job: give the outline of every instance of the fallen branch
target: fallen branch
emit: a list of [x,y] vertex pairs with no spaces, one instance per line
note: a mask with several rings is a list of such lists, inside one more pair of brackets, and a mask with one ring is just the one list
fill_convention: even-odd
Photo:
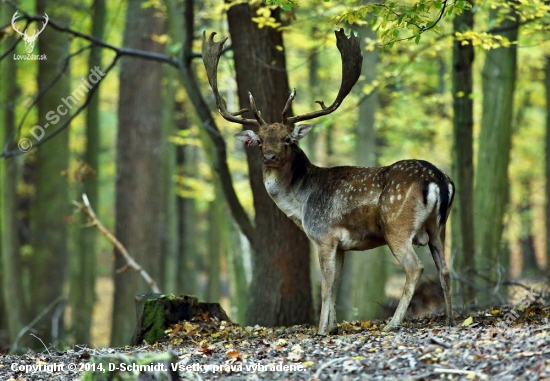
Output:
[[73,200],[73,204],[78,207],[81,211],[87,215],[90,220],[90,226],[95,226],[107,239],[113,243],[117,251],[124,257],[128,264],[115,272],[118,274],[130,269],[132,269],[139,273],[140,275],[150,287],[152,292],[160,294],[161,292],[156,282],[151,277],[134,259],[118,239],[106,229],[98,219],[85,193],[82,196],[83,204]]
[[484,380],[488,379],[487,375],[473,371],[456,369],[435,368],[434,371],[436,373],[451,374],[464,375],[478,378]]

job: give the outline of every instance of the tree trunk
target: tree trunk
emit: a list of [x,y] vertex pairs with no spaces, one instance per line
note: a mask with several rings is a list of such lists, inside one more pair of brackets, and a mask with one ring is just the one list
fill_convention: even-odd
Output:
[[[276,207],[264,188],[261,172],[261,162],[258,150],[247,150],[247,156],[250,180],[254,201],[256,229],[252,245],[254,253],[253,260],[253,274],[250,290],[247,318],[248,324],[258,324],[266,326],[289,325],[311,322],[313,313],[310,283],[309,256],[309,242],[301,230]],[[288,80],[284,51],[279,49],[283,47],[282,32],[268,27],[261,29],[250,19],[256,15],[259,4],[250,5],[246,3],[232,6],[228,11],[228,20],[234,54],[240,104],[241,108],[248,107],[248,91],[253,93],[258,108],[262,111],[264,119],[270,122],[280,121],[282,111],[289,95]],[[271,11],[274,18],[279,19],[279,9]]]
[[[23,268],[20,253],[20,244],[18,234],[18,227],[20,223],[17,217],[17,208],[18,204],[17,187],[21,176],[19,168],[20,161],[15,158],[0,159],[0,252],[2,291],[0,297],[3,301],[2,306],[9,306],[9,308],[4,308],[8,338],[10,344],[14,341],[20,331],[25,325],[28,319],[23,281]],[[10,58],[0,61],[0,147],[6,147],[6,143],[13,137],[15,125],[15,102],[17,98],[18,90],[16,80],[16,61]],[[15,42],[15,37],[6,37],[0,46],[3,52]],[[0,14],[6,19],[12,14],[8,7],[0,7]]]
[[[70,301],[72,312],[72,324],[75,342],[81,344],[90,344],[90,331],[94,304],[96,300],[95,289],[95,282],[97,267],[97,260],[96,243],[97,231],[92,228],[81,228],[76,232],[77,250],[71,256],[71,276]],[[96,208],[99,204],[98,190],[100,135],[99,91],[92,98],[87,108],[86,125],[86,148],[82,162],[94,172],[86,174],[76,196],[79,200],[82,193],[86,194],[92,206]],[[93,11],[92,36],[103,40],[105,17],[105,0],[94,0]],[[98,47],[92,47],[90,54],[88,64],[90,71],[97,67],[101,67],[102,49]],[[81,213],[79,228],[89,222],[88,217]]]
[[[453,157],[452,176],[454,180],[456,189],[456,196],[453,205],[451,229],[452,237],[452,249],[451,260],[456,271],[466,282],[458,281],[454,283],[454,290],[462,296],[462,303],[466,305],[472,302],[474,298],[474,289],[471,283],[475,267],[474,254],[475,249],[474,240],[474,224],[473,207],[474,185],[473,150],[473,71],[474,49],[471,43],[464,45],[459,41],[455,40],[453,46],[453,69],[452,78],[453,100]],[[474,13],[466,9],[462,14],[455,17],[453,24],[455,33],[474,29]]]
[[[63,174],[68,169],[69,153],[69,128],[36,150],[34,180],[35,178],[35,196],[31,208],[32,256],[31,283],[31,312],[33,317],[50,310],[34,327],[35,333],[43,342],[55,345],[61,338],[64,328],[62,311],[64,304],[54,302],[62,295],[68,273],[67,218],[71,213],[69,200],[67,176]],[[57,32],[52,28],[46,28],[38,39],[39,54],[46,54],[48,59],[39,61],[38,74],[38,90],[43,91],[66,66],[65,60],[68,54],[70,38],[67,34]],[[38,123],[47,131],[45,116],[52,110],[57,110],[61,98],[67,99],[66,116],[59,115],[61,124],[69,115],[70,109],[75,104],[69,96],[77,101],[78,96],[72,96],[69,70],[66,70],[57,83],[50,88],[47,95],[38,100]],[[61,24],[69,24],[68,1],[55,8],[47,8],[48,2],[44,0],[38,0],[36,4],[38,14],[42,15],[46,13]],[[42,345],[37,341],[36,346]]]
[[[157,63],[133,58],[122,58],[120,68],[120,93],[119,98],[117,148],[116,217],[116,236],[134,258],[157,282],[161,266],[161,235],[160,228],[161,210],[160,199],[162,190],[160,165],[161,161],[162,134],[161,119],[162,66]],[[128,271],[115,276],[115,288],[111,345],[116,346],[128,344],[132,335],[134,310],[134,298],[136,294],[150,291],[134,271]],[[142,0],[130,0],[128,4],[123,46],[155,52],[162,52],[162,46],[151,37],[163,34],[163,19],[157,15],[157,11],[154,7],[142,8]],[[126,261],[117,253],[115,263],[115,269],[123,267]]]
[[546,136],[545,140],[546,154],[545,178],[546,180],[545,187],[546,203],[545,207],[546,235],[546,269],[550,269],[550,55],[546,56],[545,75],[544,85],[546,92]]
[[[176,256],[174,293],[197,295],[197,284],[196,275],[197,271],[196,260],[197,255],[196,226],[197,214],[196,210],[195,199],[176,195],[175,218],[177,237]],[[167,26],[170,34],[178,41],[185,41],[185,31],[192,33],[193,29],[193,4],[185,4],[191,14],[190,20],[185,13],[182,20],[181,14],[184,10],[184,5],[175,0],[166,0],[167,13]],[[176,167],[172,173],[182,176],[190,176],[190,171],[197,167],[197,147],[191,146],[176,146],[175,150],[176,158]],[[177,127],[178,132],[189,129],[187,112],[185,103],[174,101],[174,112],[172,121]],[[191,25],[183,25],[187,20],[191,22]],[[184,168],[189,169],[184,172]]]
[[[492,49],[487,52],[482,75],[483,109],[476,170],[474,202],[475,207],[474,212],[476,223],[475,233],[476,251],[476,270],[484,275],[489,281],[488,288],[492,289],[495,285],[502,267],[508,265],[501,262],[501,238],[503,227],[503,216],[508,202],[509,190],[507,172],[510,153],[512,131],[513,109],[513,103],[516,75],[517,47],[513,47]],[[517,21],[508,19],[499,24],[503,28],[510,28],[500,34],[512,42],[516,41],[518,32]],[[491,301],[490,295],[480,295],[480,301],[485,302]],[[491,19],[495,19],[497,15],[497,10],[491,10]]]
[[224,231],[226,228],[224,219],[225,215],[223,200],[220,189],[215,189],[215,198],[210,203],[208,213],[208,229],[206,238],[208,242],[207,249],[207,271],[208,277],[205,295],[205,301],[210,302],[219,302],[221,293],[221,268],[222,252],[227,244],[227,241],[224,241]]

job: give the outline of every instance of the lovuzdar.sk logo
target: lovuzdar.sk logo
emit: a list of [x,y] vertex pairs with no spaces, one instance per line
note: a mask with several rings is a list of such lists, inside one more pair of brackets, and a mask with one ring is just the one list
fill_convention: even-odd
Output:
[[34,30],[32,35],[28,36],[26,28],[22,33],[18,28],[16,24],[17,16],[19,11],[16,11],[12,18],[11,23],[13,30],[17,32],[21,37],[25,44],[25,48],[27,53],[26,55],[20,55],[14,54],[14,60],[43,60],[47,59],[46,54],[36,55],[32,53],[34,49],[35,44],[38,37],[44,30],[47,24],[48,24],[49,18],[47,14],[45,14],[42,28],[39,30]]

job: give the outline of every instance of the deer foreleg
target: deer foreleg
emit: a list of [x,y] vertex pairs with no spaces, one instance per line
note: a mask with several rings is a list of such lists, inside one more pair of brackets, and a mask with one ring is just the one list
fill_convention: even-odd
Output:
[[336,307],[335,309],[337,291],[343,263],[345,251],[337,250],[335,247],[329,248],[318,246],[318,253],[322,277],[322,303],[321,314],[319,324],[318,334],[325,335],[337,327],[336,318]]

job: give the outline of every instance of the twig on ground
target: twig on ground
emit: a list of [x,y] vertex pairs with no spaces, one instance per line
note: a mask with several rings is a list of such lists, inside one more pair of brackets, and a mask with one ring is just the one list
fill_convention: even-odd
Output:
[[340,358],[336,358],[329,361],[321,365],[317,370],[313,378],[314,379],[320,379],[320,376],[323,370],[331,366],[340,362],[343,362],[351,358],[349,357],[344,357]]
[[478,378],[483,380],[487,380],[489,378],[485,374],[473,371],[464,370],[456,369],[436,368],[434,370],[435,374],[436,373],[455,374],[471,376],[474,376]]
[[117,271],[117,274],[125,271],[129,269],[132,269],[139,273],[140,275],[150,287],[153,293],[161,293],[161,292],[156,282],[135,260],[128,252],[126,249],[118,239],[106,229],[98,219],[85,193],[82,196],[83,204],[73,200],[73,204],[78,207],[81,211],[87,215],[90,220],[90,226],[94,226],[108,239],[112,242],[119,253],[124,257],[127,262],[127,265]]
[[38,315],[26,326],[21,329],[15,339],[10,348],[10,352],[13,353],[17,350],[19,341],[23,335],[31,329],[35,325],[56,305],[65,299],[65,296],[60,296],[54,300]]
[[32,333],[30,335],[34,337],[40,341],[50,356],[52,355],[48,348],[45,344],[41,338]]

